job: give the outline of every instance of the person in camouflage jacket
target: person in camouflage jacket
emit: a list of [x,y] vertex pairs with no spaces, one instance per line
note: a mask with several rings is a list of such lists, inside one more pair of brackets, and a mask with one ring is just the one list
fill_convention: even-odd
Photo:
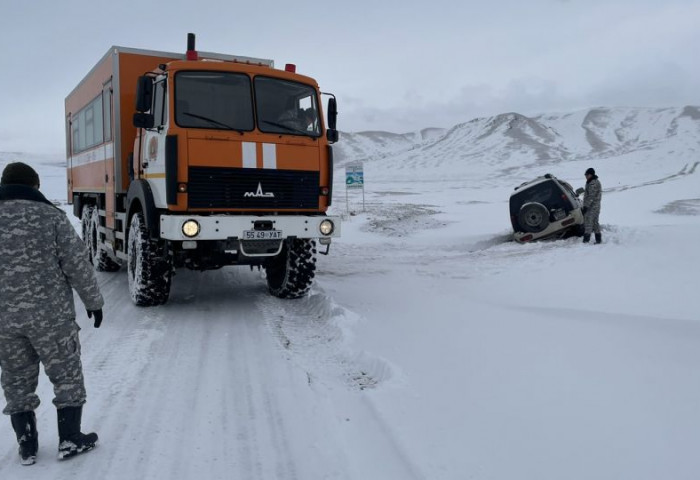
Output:
[[599,245],[602,241],[602,235],[599,223],[599,217],[601,208],[602,190],[601,184],[593,168],[588,168],[585,173],[587,181],[585,189],[582,211],[584,215],[584,232],[583,243],[590,243],[591,233],[595,233],[595,243]]
[[59,459],[93,449],[98,435],[80,433],[80,419],[86,396],[80,354],[79,327],[75,320],[73,289],[77,291],[90,316],[95,316],[95,328],[102,322],[103,299],[84,245],[64,212],[47,200],[39,191],[39,176],[30,166],[18,162],[7,165],[0,181],[0,380],[7,403],[2,413],[9,415],[17,436],[22,464],[34,464],[38,446],[35,412],[40,402],[36,392],[40,362],[53,385],[59,425]]

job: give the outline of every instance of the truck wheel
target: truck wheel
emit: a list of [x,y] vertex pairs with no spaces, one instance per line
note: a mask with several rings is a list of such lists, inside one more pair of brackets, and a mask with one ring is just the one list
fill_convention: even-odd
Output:
[[316,267],[316,258],[315,241],[306,239],[288,239],[284,241],[282,251],[276,256],[269,260],[265,267],[269,292],[279,298],[292,299],[304,297],[309,291],[312,285]]
[[172,273],[172,258],[164,242],[151,239],[142,213],[138,212],[132,216],[128,237],[128,260],[127,264],[129,289],[133,302],[139,306],[152,306],[161,305],[167,302],[170,290]]
[[521,207],[518,216],[519,223],[523,230],[530,233],[538,233],[546,229],[549,225],[549,212],[545,206],[540,203],[531,202],[533,203],[527,203]]
[[92,254],[90,246],[90,225],[92,217],[92,213],[93,207],[87,205],[83,207],[81,215],[81,233],[83,241],[87,247],[88,255],[90,261],[92,264]]
[[100,219],[98,208],[91,208],[91,215],[88,230],[88,246],[90,253],[90,259],[97,271],[116,272],[122,267],[117,261],[110,257],[107,251],[102,247],[99,233]]

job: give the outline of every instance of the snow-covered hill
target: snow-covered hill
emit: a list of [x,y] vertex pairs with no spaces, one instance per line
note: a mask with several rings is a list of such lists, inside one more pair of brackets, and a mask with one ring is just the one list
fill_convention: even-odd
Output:
[[357,161],[366,163],[366,168],[383,179],[407,179],[415,177],[417,171],[425,179],[442,179],[471,178],[481,183],[486,177],[496,175],[523,178],[534,168],[538,170],[566,170],[575,163],[582,164],[603,165],[605,161],[634,156],[635,160],[627,168],[639,168],[640,163],[651,162],[650,169],[666,162],[667,171],[674,172],[700,159],[700,107],[689,106],[682,108],[651,109],[647,108],[598,108],[566,114],[548,114],[531,118],[515,113],[506,113],[492,117],[475,119],[442,132],[434,131],[432,136],[399,135],[377,132],[343,134],[337,146],[339,165]]
[[336,164],[343,165],[357,159],[381,157],[391,153],[395,153],[415,146],[433,141],[441,137],[447,130],[439,128],[427,128],[419,131],[401,134],[379,131],[368,131],[353,133],[347,132],[341,132],[341,139],[336,154]]
[[[344,217],[342,236],[318,262],[317,281],[308,299],[286,301],[269,297],[262,273],[237,266],[210,272],[177,271],[168,305],[137,309],[130,300],[125,272],[97,273],[106,300],[104,325],[96,331],[77,300],[88,399],[82,423],[101,435],[95,452],[59,464],[55,459],[57,440],[51,386],[42,373],[38,391],[43,402],[37,411],[40,445],[37,465],[21,467],[9,421],[0,430],[0,479],[99,479],[402,480],[592,480],[696,480],[700,471],[700,372],[700,303],[698,274],[700,225],[699,108],[601,109],[531,118],[511,113],[460,124],[448,130],[402,135],[375,132],[342,135],[335,182],[343,182],[342,164],[355,160],[365,161],[365,207],[357,190],[346,197],[338,184],[333,210]],[[603,185],[603,245],[583,245],[577,238],[520,245],[511,241],[507,199],[517,182],[549,171],[582,187],[588,166],[598,169]],[[39,169],[43,190],[51,200],[66,199],[63,158],[0,153],[0,168],[13,159],[27,161]]]

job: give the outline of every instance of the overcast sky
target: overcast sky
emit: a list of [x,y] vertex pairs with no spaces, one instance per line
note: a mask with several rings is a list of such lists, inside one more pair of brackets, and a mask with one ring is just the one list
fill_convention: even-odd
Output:
[[382,130],[405,132],[431,126],[448,127],[477,117],[512,111],[528,114],[569,111],[595,106],[676,106],[700,104],[700,1],[696,0],[461,0],[349,0],[345,2],[205,0],[190,1],[124,0],[2,0],[0,12],[0,151],[62,152],[64,148],[64,98],[112,45],[180,52],[185,50],[187,32],[196,33],[199,50],[271,58],[279,68],[286,63],[297,63],[299,72],[316,78],[324,91],[336,93],[339,103],[339,126],[343,131]]

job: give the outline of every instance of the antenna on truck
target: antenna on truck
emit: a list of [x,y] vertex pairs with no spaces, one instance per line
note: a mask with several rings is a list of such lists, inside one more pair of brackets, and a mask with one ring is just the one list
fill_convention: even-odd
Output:
[[188,33],[187,38],[187,44],[186,59],[190,61],[194,61],[198,60],[198,53],[195,48],[195,33]]

